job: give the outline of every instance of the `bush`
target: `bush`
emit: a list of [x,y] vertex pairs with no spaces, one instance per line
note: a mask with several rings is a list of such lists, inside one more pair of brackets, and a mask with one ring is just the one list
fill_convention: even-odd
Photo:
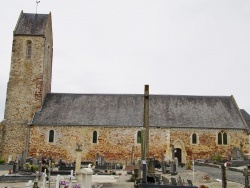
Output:
[[222,155],[220,154],[214,154],[214,156],[212,156],[212,160],[216,161],[217,162],[222,162]]
[[38,170],[38,166],[36,165],[31,165],[30,169],[32,170],[30,171],[37,171]]
[[4,164],[5,163],[4,159],[0,159],[0,164]]
[[26,163],[25,166],[26,164],[26,169],[30,170],[31,166],[30,163]]
[[186,164],[186,168],[187,170],[191,170],[191,166],[190,162],[187,162]]

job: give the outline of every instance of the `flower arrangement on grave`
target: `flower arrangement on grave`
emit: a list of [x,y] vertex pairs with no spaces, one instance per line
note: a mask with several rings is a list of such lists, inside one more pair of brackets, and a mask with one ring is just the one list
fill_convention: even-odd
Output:
[[202,176],[202,179],[207,181],[211,179],[209,175],[210,174],[204,174],[206,175]]
[[59,184],[64,186],[64,188],[68,188],[67,182],[63,180],[62,180],[59,182],[61,183]]
[[204,185],[200,185],[200,188],[208,188],[208,186]]
[[26,165],[25,163],[26,169],[30,170],[31,166],[30,163],[26,163]]
[[78,184],[74,184],[73,187],[74,188],[80,188],[82,187]]
[[31,171],[37,171],[38,170],[38,166],[36,165],[31,165],[30,168]]

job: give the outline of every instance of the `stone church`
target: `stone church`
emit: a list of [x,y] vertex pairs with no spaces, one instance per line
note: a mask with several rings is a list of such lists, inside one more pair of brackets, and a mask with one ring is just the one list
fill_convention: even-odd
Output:
[[[28,151],[28,156],[35,157],[44,156],[56,159],[61,158],[68,162],[74,162],[76,154],[76,144],[80,144],[82,148],[82,160],[90,160],[95,161],[96,154],[103,155],[107,161],[123,162],[131,157],[132,147],[134,158],[140,157],[141,143],[141,131],[143,126],[144,106],[144,94],[83,94],[51,93],[52,61],[53,51],[52,19],[50,14],[33,14],[21,12],[13,33],[12,53],[5,109],[4,119],[1,123],[1,143],[0,152],[2,158],[6,159],[10,156],[15,159],[16,155],[21,155],[24,150]],[[246,157],[249,153],[249,131],[248,126],[250,122],[249,114],[245,110],[240,110],[233,96],[198,96],[176,95],[149,95],[149,157],[171,159],[175,156],[179,161],[184,163],[193,159],[208,159],[215,153],[220,153],[225,157],[236,147],[240,149]]]

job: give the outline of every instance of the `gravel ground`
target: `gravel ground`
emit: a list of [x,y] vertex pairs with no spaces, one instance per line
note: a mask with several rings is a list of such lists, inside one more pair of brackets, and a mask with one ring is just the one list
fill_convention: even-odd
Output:
[[[244,177],[242,172],[238,172],[227,170],[226,171],[226,175],[228,180],[242,184],[246,183],[245,182],[245,177]],[[216,178],[221,179],[221,169],[219,168],[212,168],[212,169],[211,171],[211,167],[201,166],[195,166],[195,168],[196,170],[205,172],[210,174],[210,176]]]
[[[193,184],[200,188],[201,185],[205,185],[209,188],[219,188],[223,187],[221,182],[216,180],[217,179],[221,179],[220,170],[220,169],[213,168],[209,167],[198,167],[198,165],[195,169],[194,174],[194,179]],[[112,183],[97,183],[104,185],[101,187],[106,188],[133,188],[135,183],[131,182],[127,182],[130,178],[131,176],[126,174],[126,171],[120,171],[118,172],[122,174],[121,175],[117,181],[118,182]],[[169,174],[162,175],[170,179],[171,177],[175,177],[177,179],[179,175],[180,175],[182,179],[186,182],[187,178],[193,180],[193,171],[191,170],[185,170],[184,168],[180,168],[176,170],[180,173],[176,174],[178,175],[172,176]],[[0,183],[0,188],[25,188],[25,184],[28,182],[9,183],[5,182],[6,183]],[[227,181],[227,188],[244,188],[244,185],[242,184],[230,181]],[[232,173],[232,176],[237,177],[242,180],[242,174],[236,172],[230,172],[230,174]],[[203,178],[207,173],[210,178],[209,180],[204,180],[204,178]],[[55,184],[51,184],[50,188],[55,188]]]
[[[199,187],[202,185],[204,185],[208,187],[209,188],[221,188],[222,186],[222,182],[217,180],[217,179],[221,179],[221,176],[220,169],[218,169],[210,167],[206,167],[206,169],[204,172],[204,167],[200,167],[199,170],[195,166],[194,176],[192,170],[185,170],[180,168],[176,171],[180,171],[179,172],[176,176],[172,176],[168,174],[164,175],[166,177],[170,179],[172,177],[178,178],[178,176],[181,176],[182,180],[183,178],[185,183],[187,179],[188,179],[192,180],[193,184],[198,187]],[[244,185],[242,184],[230,181],[227,181],[227,188],[244,188]],[[211,173],[212,172],[213,174],[216,170],[217,176],[212,176]],[[204,178],[205,176],[209,177],[209,180],[205,180]],[[233,172],[236,173],[238,172]],[[194,177],[194,181],[193,179]]]

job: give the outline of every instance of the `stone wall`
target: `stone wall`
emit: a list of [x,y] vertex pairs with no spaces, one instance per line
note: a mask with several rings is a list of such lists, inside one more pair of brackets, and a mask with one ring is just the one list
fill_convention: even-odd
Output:
[[[41,107],[42,88],[43,70],[42,72],[43,66],[43,56],[44,52],[43,50],[44,38],[40,37],[20,36],[15,36],[13,42],[12,56],[12,60],[10,70],[10,74],[7,91],[7,95],[5,108],[4,123],[4,132],[3,157],[6,159],[10,155],[14,156],[22,153],[26,146],[27,140],[27,127],[31,120],[35,111]],[[32,56],[30,59],[26,58],[26,51],[27,41],[32,41]]]
[[[210,159],[213,154],[217,153],[221,154],[225,159],[229,150],[231,153],[234,146],[240,148],[241,142],[243,143],[243,153],[247,154],[249,146],[249,139],[246,130],[223,130],[201,129],[171,129],[171,137],[170,139],[172,144],[176,147],[181,147],[182,150],[183,162],[194,159]],[[228,136],[228,145],[218,145],[217,135],[221,131],[225,131]],[[191,137],[193,133],[196,133],[198,142],[197,144],[192,144],[192,139]]]
[[[141,128],[112,127],[108,128],[93,126],[94,127],[78,126],[32,126],[30,134],[29,155],[35,157],[42,155],[48,157],[52,157],[56,159],[62,158],[68,162],[74,162],[76,155],[75,149],[76,147],[76,143],[81,142],[83,150],[82,155],[82,160],[90,160],[94,161],[96,153],[100,155],[104,154],[106,161],[119,161],[124,162],[127,156],[129,162],[131,155],[132,146],[135,146],[135,159],[140,157],[140,153],[141,145],[137,143],[137,133]],[[157,128],[150,128],[150,141],[149,156],[151,157],[155,156],[159,161],[161,158],[161,154],[164,154],[165,159],[172,159],[172,154],[170,145],[173,144],[175,148],[180,148],[182,151],[182,162],[187,162],[188,160],[197,159],[208,159],[215,153],[219,153],[226,157],[227,151],[232,149],[233,146],[240,147],[240,142],[243,142],[243,149],[244,153],[248,153],[248,137],[246,132],[242,130],[228,130],[227,132],[229,141],[228,145],[217,146],[217,133],[221,130],[191,129],[179,129]],[[50,129],[55,131],[55,139],[53,143],[48,142]],[[191,139],[192,132],[198,134],[198,144],[192,144]],[[92,143],[92,139],[93,131],[97,131],[98,137],[98,143]]]
[[[51,156],[56,159],[62,158],[69,162],[74,162],[76,153],[75,150],[77,141],[81,143],[83,148],[82,157],[83,160],[90,160],[94,161],[96,153],[100,155],[104,154],[107,161],[123,161],[126,159],[126,155],[130,160],[131,156],[132,147],[134,146],[134,155],[135,159],[140,157],[140,153],[141,145],[137,143],[137,133],[141,128],[122,128],[112,127],[108,128],[93,126],[94,127],[76,126],[32,126],[30,134],[30,145],[29,154],[34,157],[41,155],[49,157]],[[166,153],[166,147],[167,129],[152,129],[150,132],[150,156],[153,157],[154,155],[160,157],[161,153]],[[52,144],[48,142],[50,129],[55,131],[55,140]],[[92,143],[93,135],[93,131],[97,131],[98,139],[97,143]]]

